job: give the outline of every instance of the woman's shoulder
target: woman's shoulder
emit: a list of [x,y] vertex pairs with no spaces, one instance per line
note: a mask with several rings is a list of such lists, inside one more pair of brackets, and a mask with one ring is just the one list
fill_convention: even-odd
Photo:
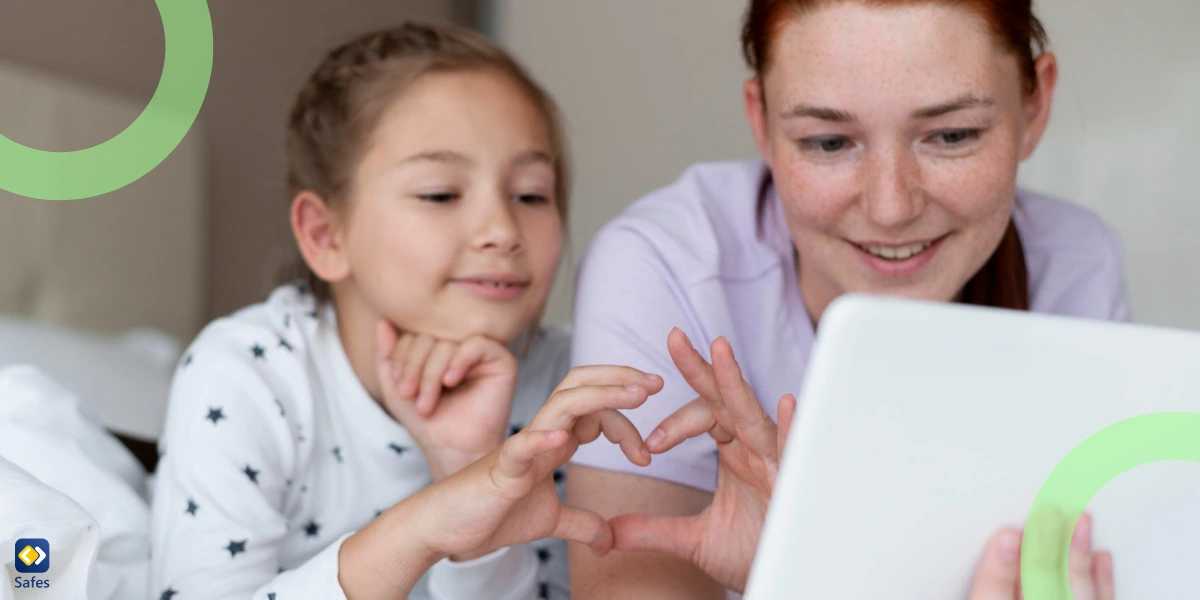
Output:
[[1118,235],[1097,213],[1067,200],[1019,189],[1014,217],[1025,255],[1030,284],[1031,308],[1039,312],[1114,320],[1128,320],[1130,316],[1124,281],[1123,253]]
[[767,171],[761,159],[731,162],[700,163],[691,166],[675,181],[638,199],[598,231],[590,244],[585,261],[596,255],[619,255],[620,263],[648,259],[661,261],[678,274],[687,273],[686,279],[718,277],[726,273],[745,273],[776,262],[775,252],[761,240],[759,201]]

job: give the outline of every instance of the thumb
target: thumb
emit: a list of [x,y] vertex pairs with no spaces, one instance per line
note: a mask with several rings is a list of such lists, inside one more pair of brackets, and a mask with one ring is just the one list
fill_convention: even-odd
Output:
[[624,514],[610,520],[614,538],[613,549],[623,551],[644,551],[666,554],[691,562],[699,546],[702,515],[683,517],[669,517],[641,514]]
[[1004,528],[993,535],[986,546],[976,568],[969,600],[1016,600],[1018,596],[1018,579],[1020,568],[1019,562],[1021,535],[1016,529]]

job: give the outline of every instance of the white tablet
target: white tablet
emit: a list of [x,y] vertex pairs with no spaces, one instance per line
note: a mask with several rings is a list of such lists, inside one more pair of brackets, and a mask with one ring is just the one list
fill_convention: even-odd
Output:
[[[849,295],[834,302],[823,318],[747,590],[747,600],[808,599],[965,600],[973,567],[988,537],[1001,525],[1021,526],[1040,487],[1061,459],[1092,434],[1130,418],[1155,412],[1200,412],[1200,333],[961,306]],[[1106,484],[1090,503],[1096,546],[1113,551],[1118,600],[1200,598],[1200,463],[1167,460],[1133,468]]]

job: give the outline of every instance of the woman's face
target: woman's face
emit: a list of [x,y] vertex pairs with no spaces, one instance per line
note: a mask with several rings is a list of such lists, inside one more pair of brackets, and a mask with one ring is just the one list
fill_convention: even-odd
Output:
[[848,2],[835,4],[789,20],[774,39],[772,62],[761,83],[747,82],[746,106],[761,152],[770,167],[798,255],[800,288],[809,312],[817,319],[831,300],[846,292],[873,293],[940,301],[951,301],[993,253],[1008,225],[1014,200],[1018,163],[1031,155],[1045,126],[1056,72],[1052,55],[1039,59],[1039,92],[1027,95],[1016,57],[1003,48],[982,19],[969,9],[934,5],[878,8]]

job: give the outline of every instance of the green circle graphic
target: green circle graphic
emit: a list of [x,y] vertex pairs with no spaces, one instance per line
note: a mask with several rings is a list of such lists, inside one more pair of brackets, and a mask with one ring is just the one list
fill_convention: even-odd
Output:
[[1200,413],[1154,413],[1127,419],[1107,427],[1087,438],[1058,463],[1040,489],[1029,513],[1022,540],[1021,565],[1022,590],[1026,600],[1069,600],[1073,598],[1068,576],[1067,555],[1074,526],[1094,496],[1114,478],[1140,465],[1169,460],[1200,462]]
[[157,167],[181,142],[195,122],[209,87],[213,61],[213,29],[207,0],[156,0],[165,33],[165,52],[163,69],[159,84],[147,107],[131,125],[110,140],[88,149],[65,152],[54,152],[32,149],[0,135],[0,189],[31,198],[47,200],[73,200],[94,197],[114,191],[136,181]]

